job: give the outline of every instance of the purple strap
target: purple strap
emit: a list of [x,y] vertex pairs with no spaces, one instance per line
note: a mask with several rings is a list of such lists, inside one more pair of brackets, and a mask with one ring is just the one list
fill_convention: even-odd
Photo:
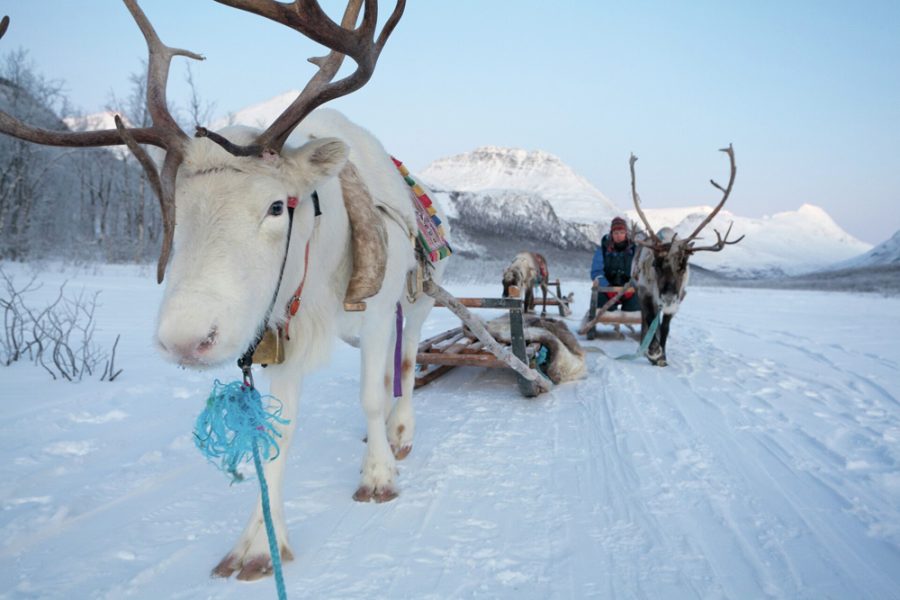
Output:
[[393,394],[395,398],[402,396],[401,375],[402,337],[403,323],[403,313],[401,305],[398,301],[396,307],[396,337],[394,359]]

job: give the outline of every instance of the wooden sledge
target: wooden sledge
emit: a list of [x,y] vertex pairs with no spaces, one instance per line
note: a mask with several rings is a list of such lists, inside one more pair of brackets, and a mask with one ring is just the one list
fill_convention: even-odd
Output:
[[[557,306],[559,311],[560,316],[568,316],[571,312],[570,301],[562,295],[560,280],[556,280],[547,282],[549,290],[549,296],[545,303],[540,292],[540,286],[535,286],[534,291],[534,299],[535,309],[539,306]],[[555,286],[555,294],[551,289]]]
[[[591,306],[590,310],[596,310],[594,316],[579,329],[579,334],[584,335],[589,339],[593,339],[595,335],[595,325],[600,324],[613,325],[617,331],[622,324],[630,327],[634,325],[641,325],[641,319],[640,314],[626,314],[620,311],[609,313],[608,309],[620,301],[627,289],[634,289],[631,282],[623,286],[599,287],[592,289]],[[598,308],[600,293],[615,292],[615,296]]]
[[[449,307],[467,328],[461,325],[425,340],[419,344],[417,355],[417,375],[414,382],[416,388],[426,385],[457,366],[473,366],[489,368],[510,368],[516,372],[519,391],[526,397],[533,397],[552,388],[553,384],[535,369],[530,366],[540,349],[538,341],[527,345],[524,334],[523,301],[516,298],[456,298],[431,282],[425,282],[425,292],[436,299],[435,307]],[[468,311],[468,308],[495,308],[509,311],[511,344],[507,345],[499,342],[490,335],[480,318]]]

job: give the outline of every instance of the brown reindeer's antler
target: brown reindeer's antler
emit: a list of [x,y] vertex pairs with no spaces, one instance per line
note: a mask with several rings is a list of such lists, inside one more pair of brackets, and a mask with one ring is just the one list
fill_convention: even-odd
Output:
[[[736,175],[736,166],[734,153],[732,145],[730,143],[729,146],[719,150],[728,154],[730,161],[730,177],[727,186],[724,188],[711,178],[710,183],[716,188],[723,192],[723,197],[713,210],[700,224],[691,235],[686,238],[686,242],[693,241],[703,229],[716,215],[720,210],[728,198],[732,190]],[[723,247],[726,242],[720,238],[719,239]],[[711,248],[695,248],[695,250],[707,249]],[[726,231],[726,240],[728,234]],[[717,250],[721,250],[720,246]],[[732,243],[737,243],[738,240]]]
[[641,204],[640,197],[636,189],[636,181],[634,164],[639,159],[633,154],[631,154],[629,162],[631,177],[631,184],[633,200],[637,213],[647,230],[652,242],[648,243],[637,241],[642,245],[653,247],[662,245],[662,244],[641,208]]
[[[254,145],[238,148],[233,146],[227,151],[243,155],[260,154],[265,150],[280,152],[290,134],[305,117],[316,108],[328,101],[348,94],[362,87],[370,78],[385,43],[399,21],[405,8],[405,0],[398,0],[393,11],[376,40],[375,35],[378,13],[376,0],[365,0],[365,9],[360,26],[354,29],[363,0],[350,0],[340,26],[326,15],[316,0],[295,0],[290,4],[269,0],[215,0],[222,4],[248,11],[285,25],[332,50],[327,56],[308,59],[320,69],[289,107],[259,136]],[[351,57],[357,64],[357,69],[345,78],[332,82],[342,63],[345,55]]]
[[[149,55],[146,105],[152,121],[152,127],[127,129],[116,115],[116,129],[80,132],[54,131],[29,126],[0,110],[0,132],[28,141],[44,145],[71,147],[93,147],[125,144],[130,148],[146,172],[150,183],[159,198],[163,221],[164,236],[157,272],[158,281],[162,282],[171,249],[175,223],[174,202],[176,173],[183,158],[183,149],[188,137],[178,126],[168,110],[166,100],[166,88],[170,64],[173,57],[179,55],[203,61],[203,56],[186,50],[167,47],[160,40],[152,26],[135,0],[123,0],[146,40]],[[166,150],[166,156],[160,173],[146,151],[140,144],[149,144]],[[10,20],[5,16],[0,26],[0,38],[5,32]]]
[[[728,154],[730,161],[730,177],[727,186],[723,187],[713,180],[709,180],[712,185],[723,192],[723,197],[713,210],[700,224],[691,235],[684,239],[684,243],[688,244],[697,238],[698,234],[711,222],[727,200],[732,190],[736,175],[736,166],[733,148],[730,143],[728,147],[719,150]],[[653,230],[640,206],[640,198],[636,190],[634,164],[638,158],[632,154],[629,161],[631,173],[632,193],[635,206],[638,215],[646,227],[651,238],[651,242],[643,242],[638,239],[637,243],[650,248],[659,248],[664,245]],[[732,241],[727,239],[731,229],[731,224],[723,238],[716,229],[717,243],[710,246],[698,247],[691,245],[687,246],[691,252],[704,251],[719,251],[726,245],[736,244],[742,240],[744,236]]]
[[707,251],[712,251],[716,252],[722,250],[727,245],[732,245],[737,243],[744,239],[745,235],[740,236],[737,240],[730,241],[727,239],[733,225],[733,221],[726,231],[724,239],[717,230],[714,230],[717,237],[717,241],[714,245],[704,247],[690,246],[690,252]]

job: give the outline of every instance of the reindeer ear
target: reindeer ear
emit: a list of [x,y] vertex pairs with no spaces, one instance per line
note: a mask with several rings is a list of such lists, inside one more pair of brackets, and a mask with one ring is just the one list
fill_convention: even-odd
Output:
[[304,179],[308,185],[315,187],[325,180],[337,175],[347,162],[349,155],[349,147],[342,141],[336,138],[323,138],[311,141],[298,148],[287,153],[285,157],[287,162],[295,169],[296,174]]

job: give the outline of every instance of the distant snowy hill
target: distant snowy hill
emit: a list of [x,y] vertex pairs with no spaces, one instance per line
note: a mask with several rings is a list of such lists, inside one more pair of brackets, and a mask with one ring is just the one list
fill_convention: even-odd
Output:
[[260,128],[265,128],[275,120],[297,97],[301,92],[297,90],[291,90],[260,103],[242,109],[212,123],[212,129],[219,129],[231,125],[242,125]]
[[462,231],[494,237],[511,236],[539,240],[539,246],[551,242],[555,247],[566,250],[572,249],[593,250],[594,242],[571,223],[558,217],[548,200],[541,195],[517,190],[499,189],[491,191],[438,193],[437,200],[453,223],[454,232]]
[[[563,250],[590,250],[616,214],[625,214],[632,220],[638,220],[635,211],[616,207],[606,196],[557,157],[546,152],[488,146],[466,153],[436,160],[416,175],[433,187],[437,202],[444,208],[453,225],[456,248],[484,258],[487,244],[495,255],[504,236],[530,241],[536,249],[550,246]],[[720,252],[699,252],[692,263],[724,275],[742,277],[769,277],[818,271],[841,262],[846,269],[900,257],[900,240],[896,237],[875,249],[843,231],[822,208],[805,203],[798,209],[759,218],[742,217],[723,209],[703,233],[700,244],[715,242],[714,228],[724,233],[733,220],[732,239],[745,235],[745,240]],[[258,104],[247,107],[213,123],[215,129],[235,123],[264,128],[295,99],[299,91],[289,91]],[[644,209],[654,228],[674,227],[682,235],[689,235],[712,209],[710,205],[678,208]],[[112,127],[111,115],[99,115],[89,128]],[[517,241],[509,254],[522,249]],[[69,123],[75,130],[85,127],[81,124]]]
[[[115,117],[117,113],[113,111],[106,111],[77,117],[67,117],[63,118],[64,123],[73,131],[90,131],[108,129],[115,129]],[[127,119],[123,117],[123,121],[126,126],[131,126]]]
[[[63,121],[70,130],[75,131],[92,131],[110,129],[116,129],[115,120],[116,112],[112,111],[106,111],[89,115],[74,117],[64,117]],[[120,158],[127,156],[131,153],[125,145],[113,146],[105,148]],[[131,123],[122,115],[123,122],[127,127],[131,127]]]
[[898,231],[892,237],[863,254],[858,256],[831,266],[831,268],[837,269],[841,269],[890,265],[900,265],[900,231]]
[[491,190],[516,190],[538,195],[547,199],[558,217],[574,223],[592,223],[609,221],[618,211],[614,204],[589,182],[566,165],[557,157],[546,152],[486,146],[472,152],[436,160],[419,174],[436,188],[447,191],[476,192]]
[[[745,277],[793,275],[814,271],[868,251],[872,246],[853,237],[840,228],[822,208],[805,203],[798,210],[783,212],[760,218],[750,218],[738,216],[723,208],[710,224],[703,231],[699,245],[713,244],[716,240],[714,229],[724,234],[733,221],[730,240],[746,235],[744,240],[719,252],[699,252],[694,255],[693,263],[716,272]],[[672,227],[682,236],[688,236],[712,210],[712,206],[698,206],[682,209],[644,209],[648,219],[653,228]],[[626,211],[628,218],[637,221],[636,211]]]
[[[624,213],[632,220],[639,220],[634,210],[619,210],[588,182],[555,157],[546,153],[491,147],[484,147],[469,153],[435,161],[420,174],[437,189],[455,192],[440,197],[454,201],[465,197],[469,223],[461,223],[468,234],[475,227],[496,227],[499,219],[506,215],[518,223],[516,234],[535,240],[535,246],[548,243],[561,248],[576,240],[574,247],[584,248],[583,238],[596,242],[614,215]],[[741,217],[723,209],[702,233],[701,245],[715,242],[715,228],[724,234],[730,222],[734,222],[731,239],[746,235],[743,241],[720,252],[698,252],[693,259],[694,264],[719,273],[739,277],[767,277],[798,274],[816,270],[867,251],[872,246],[853,237],[839,227],[823,209],[805,203],[799,209],[760,218]],[[679,208],[644,209],[650,222],[657,230],[668,225],[684,236],[689,235],[712,210],[711,205]],[[525,207],[535,208],[541,198],[553,208],[554,218],[545,226],[540,223],[545,210],[534,210],[529,220],[517,217]],[[567,222],[579,233],[568,236],[566,243],[556,243]],[[445,204],[452,218],[460,219],[457,208]]]

